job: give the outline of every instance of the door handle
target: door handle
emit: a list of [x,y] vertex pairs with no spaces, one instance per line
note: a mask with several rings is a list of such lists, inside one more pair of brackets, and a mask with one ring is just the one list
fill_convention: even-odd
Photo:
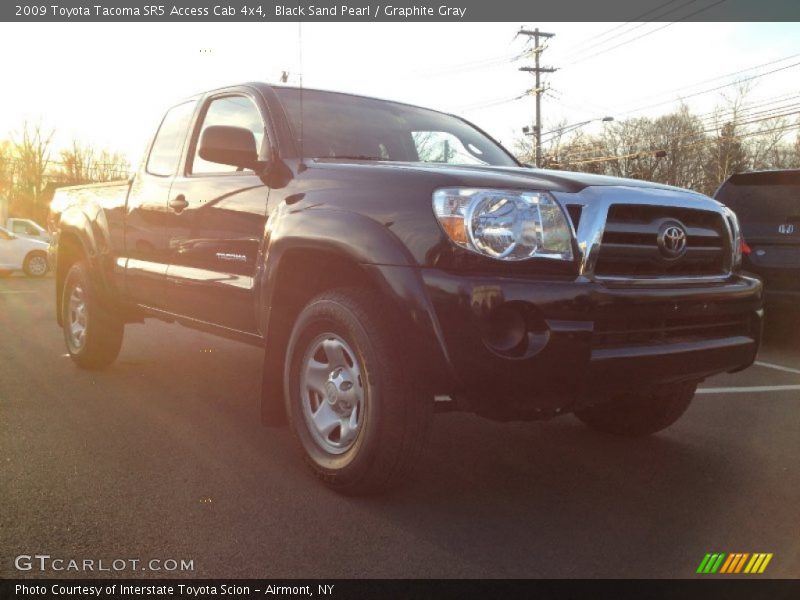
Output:
[[169,206],[176,212],[180,212],[187,208],[189,204],[184,195],[180,194],[173,199],[169,201]]

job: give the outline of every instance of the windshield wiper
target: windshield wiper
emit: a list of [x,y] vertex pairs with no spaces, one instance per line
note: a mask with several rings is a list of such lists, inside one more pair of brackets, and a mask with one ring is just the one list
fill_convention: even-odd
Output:
[[354,160],[377,161],[384,161],[389,159],[381,157],[365,155],[338,155],[334,156],[316,157],[318,159],[337,159]]

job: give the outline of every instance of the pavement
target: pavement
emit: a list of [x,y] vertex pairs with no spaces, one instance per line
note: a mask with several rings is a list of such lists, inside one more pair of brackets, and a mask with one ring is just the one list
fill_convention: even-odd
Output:
[[[706,552],[774,553],[763,577],[800,577],[800,331],[798,319],[772,318],[758,364],[743,372],[708,379],[685,416],[670,429],[645,440],[622,440],[593,432],[568,415],[548,422],[500,424],[464,414],[437,414],[425,453],[408,485],[386,498],[343,498],[320,485],[304,466],[287,428],[264,429],[259,422],[260,350],[159,321],[128,326],[120,359],[104,373],[78,370],[68,358],[54,316],[53,277],[37,280],[16,276],[0,281],[0,577],[132,576],[292,578],[433,577],[692,577]],[[39,554],[56,559],[91,560],[94,571],[80,572],[15,568],[16,557]],[[99,561],[130,560],[120,571],[98,572]],[[173,561],[191,561],[191,569],[172,571]]]

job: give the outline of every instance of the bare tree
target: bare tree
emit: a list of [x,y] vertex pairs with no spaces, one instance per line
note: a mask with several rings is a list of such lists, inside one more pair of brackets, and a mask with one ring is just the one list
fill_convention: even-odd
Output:
[[[798,132],[793,146],[792,157],[790,166],[794,168],[800,168],[800,132]],[[798,121],[797,127],[800,128],[800,119]]]
[[0,225],[5,224],[7,217],[8,205],[13,188],[14,176],[14,164],[10,141],[3,140],[0,144]]
[[750,162],[745,147],[737,135],[736,123],[732,121],[723,125],[711,144],[707,145],[704,168],[705,176],[703,191],[707,194],[712,194],[717,187],[732,174],[748,170]]
[[20,137],[13,139],[12,145],[15,164],[15,179],[10,201],[10,212],[23,216],[29,216],[40,221],[44,220],[47,214],[47,172],[50,161],[50,148],[54,130],[44,131],[40,122],[34,125],[24,122]]
[[786,141],[786,130],[790,127],[785,117],[763,120],[747,140],[747,147],[750,160],[750,167],[755,170],[788,168],[790,160],[791,150]]
[[70,147],[60,152],[61,179],[65,184],[70,185],[81,184],[91,181],[90,173],[92,165],[94,161],[94,151],[90,148],[82,144],[77,141],[73,141]]
[[122,154],[104,150],[98,151],[88,145],[74,140],[71,146],[60,153],[60,169],[58,175],[59,181],[67,185],[73,185],[85,183],[109,181],[126,178],[129,171],[129,164],[127,160]]
[[93,181],[101,182],[125,179],[130,175],[130,164],[126,157],[122,154],[117,152],[113,152],[104,149],[100,151],[93,166]]
[[13,184],[14,163],[11,145],[10,141],[4,140],[0,142],[0,197],[6,197],[10,194]]

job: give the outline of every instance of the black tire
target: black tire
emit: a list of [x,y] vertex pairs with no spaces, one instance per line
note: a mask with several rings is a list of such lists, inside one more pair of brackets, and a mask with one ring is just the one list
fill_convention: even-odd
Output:
[[[69,353],[74,362],[82,368],[96,370],[105,368],[115,361],[120,352],[124,331],[124,322],[116,312],[97,292],[86,261],[79,261],[72,265],[65,279],[62,297],[62,320],[65,342]],[[79,311],[84,315],[82,336],[75,336],[72,326],[78,321],[79,305],[71,301],[74,294],[81,299],[83,308]]]
[[28,277],[40,278],[45,276],[49,270],[46,253],[38,251],[34,251],[29,253],[26,257],[23,264],[23,270]]
[[[287,416],[305,459],[315,474],[330,487],[344,494],[359,495],[383,492],[401,483],[417,461],[423,446],[432,413],[432,399],[414,371],[413,360],[397,325],[388,318],[384,300],[376,293],[362,289],[343,289],[325,292],[315,298],[304,308],[294,324],[288,347],[284,375],[284,392]],[[354,410],[360,422],[356,436],[336,454],[327,448],[328,440],[315,431],[309,407],[315,393],[302,383],[314,348],[332,342],[339,343],[355,354],[349,362],[360,375],[354,378],[361,387],[354,392],[361,399],[363,411]],[[329,369],[328,382],[337,370],[333,360],[327,360],[321,376]],[[317,393],[319,406],[333,402],[329,388],[325,396]],[[341,427],[338,436],[345,435]]]
[[636,437],[649,435],[664,430],[678,420],[688,408],[694,396],[697,386],[697,382],[682,382],[663,386],[657,390],[644,393],[630,393],[608,402],[576,411],[575,414],[579,419],[592,428],[603,432],[621,436]]

